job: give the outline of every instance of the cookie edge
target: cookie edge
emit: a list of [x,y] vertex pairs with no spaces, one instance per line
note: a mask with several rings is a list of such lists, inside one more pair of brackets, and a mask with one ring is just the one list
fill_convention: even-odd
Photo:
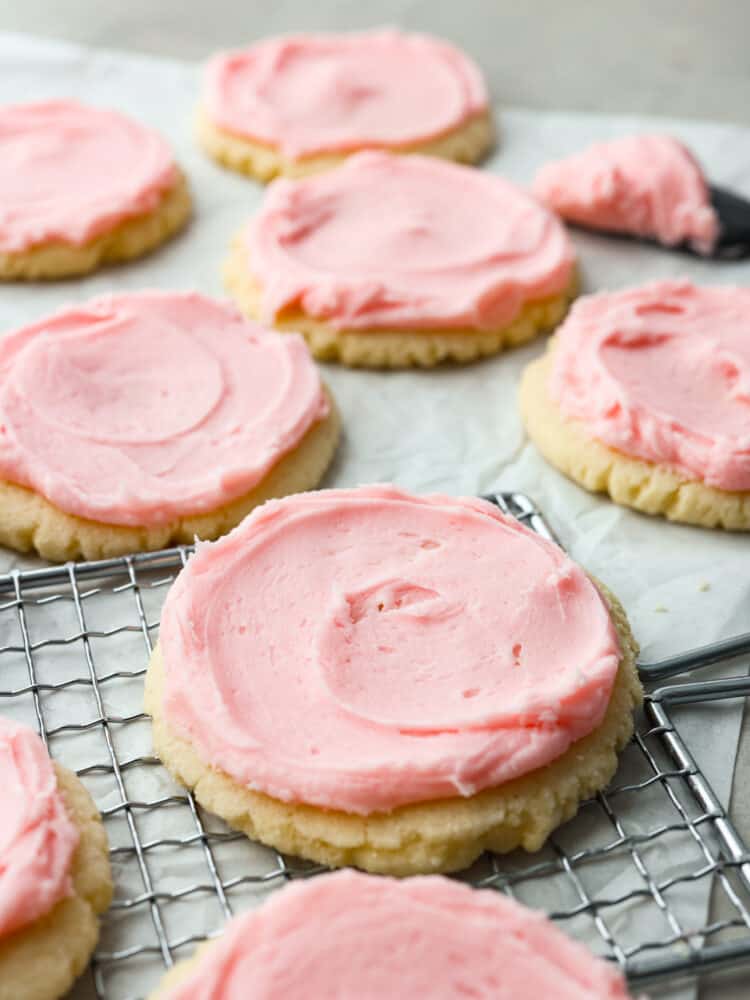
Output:
[[529,364],[522,375],[519,397],[522,419],[530,439],[548,462],[568,477],[591,492],[607,494],[614,502],[650,515],[660,515],[672,521],[704,527],[740,531],[750,531],[750,491],[723,491],[696,480],[687,479],[668,467],[627,456],[591,436],[582,422],[565,417],[549,392],[548,385],[554,358],[555,344],[551,341],[545,355]]

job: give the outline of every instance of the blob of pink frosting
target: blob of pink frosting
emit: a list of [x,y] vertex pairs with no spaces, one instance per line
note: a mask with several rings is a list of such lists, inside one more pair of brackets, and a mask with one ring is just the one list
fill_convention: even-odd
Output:
[[273,894],[259,909],[239,915],[229,924],[218,941],[202,954],[186,979],[165,993],[165,1000],[303,1000],[310,998],[357,998],[361,1000],[391,1000],[397,998],[508,1000],[531,998],[562,1000],[628,1000],[625,979],[616,967],[592,955],[583,945],[569,938],[547,918],[493,889],[478,890],[438,875],[399,880],[343,871],[292,884]]
[[718,218],[711,204],[707,185],[698,163],[684,145],[667,135],[636,135],[596,144],[565,159],[547,164],[538,171],[533,183],[533,192],[542,202],[565,219],[589,227],[656,239],[668,247],[687,242],[699,253],[710,254],[720,233]]
[[79,246],[108,231],[127,218],[155,210],[164,195],[176,182],[177,170],[170,150],[159,134],[116,111],[90,107],[69,99],[0,107],[0,252],[20,252],[43,243],[56,242]]
[[335,171],[296,181],[281,179],[269,187],[260,211],[247,228],[244,241],[248,254],[248,269],[261,283],[263,318],[270,323],[285,309],[297,307],[339,329],[500,329],[513,321],[527,301],[561,293],[571,283],[575,254],[562,224],[530,196],[502,177],[428,157],[401,157],[379,152],[364,152],[351,157]]
[[366,814],[411,802],[476,793],[546,765],[602,722],[621,655],[607,606],[591,581],[564,553],[481,499],[416,496],[385,485],[308,493],[264,504],[219,543],[203,544],[172,587],[162,612],[161,643],[166,676],[163,710],[169,726],[192,743],[205,762],[230,774],[237,782],[280,799]]
[[0,814],[0,939],[43,916],[72,892],[71,863],[79,838],[78,830],[68,815],[58,787],[54,769],[42,741],[32,729],[8,719],[0,718],[0,786],[2,790]]
[[68,307],[0,339],[0,478],[34,489],[66,513],[118,525],[152,525],[217,508],[250,491],[282,456],[296,446],[313,423],[325,416],[329,408],[317,370],[301,337],[278,335],[242,318],[231,305],[194,293],[141,292],[102,297],[84,305]]
[[429,140],[458,127],[488,107],[488,99],[480,71],[464,53],[448,43],[424,35],[382,30],[357,34],[317,34],[288,36],[261,41],[245,49],[217,55],[208,64],[205,85],[205,108],[210,119],[219,127],[246,138],[273,146],[291,160],[322,153],[346,152],[368,146],[398,147]]
[[614,293],[603,293],[579,299],[558,332],[550,389],[565,415],[581,421],[591,436],[627,455],[670,467],[687,478],[729,491],[750,489],[750,289],[730,287],[698,287],[686,281],[663,281]]

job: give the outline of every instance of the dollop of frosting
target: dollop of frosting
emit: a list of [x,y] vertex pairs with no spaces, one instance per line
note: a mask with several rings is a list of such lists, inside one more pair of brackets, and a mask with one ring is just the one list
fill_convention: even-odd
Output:
[[242,50],[216,55],[207,66],[204,102],[211,122],[237,135],[275,147],[291,160],[322,153],[344,153],[365,147],[399,147],[427,141],[453,129],[487,109],[488,98],[479,69],[463,52],[443,41],[420,34],[404,34],[392,29],[354,34],[307,34],[268,39]]
[[571,283],[575,253],[561,223],[530,196],[502,177],[428,157],[401,157],[378,152],[356,154],[334,171],[301,180],[280,179],[269,187],[259,213],[251,222],[243,239],[248,252],[248,268],[262,286],[263,318],[272,322],[283,310],[296,307],[339,328],[470,328],[484,330],[500,329],[513,321],[527,301],[561,293]]
[[728,287],[698,287],[686,281],[665,281],[614,293],[604,293],[580,298],[557,334],[550,388],[565,415],[581,421],[591,436],[625,454],[675,469],[685,478],[730,491],[750,489],[750,289]]
[[153,211],[177,179],[177,170],[170,150],[159,134],[116,111],[90,107],[69,99],[0,107],[0,252],[20,252],[43,243],[60,242],[80,247],[128,218]]
[[67,307],[45,319],[6,335],[0,342],[0,478],[34,489],[65,512],[117,525],[150,525],[213,510],[250,491],[283,455],[297,445],[310,426],[328,413],[328,404],[318,372],[301,337],[276,334],[246,320],[230,305],[195,293],[142,292],[102,297],[84,305]]
[[699,164],[682,143],[667,135],[636,135],[596,144],[577,154],[546,165],[539,170],[533,182],[533,193],[546,205],[565,219],[593,228],[654,239],[668,246],[688,243],[699,253],[710,254],[719,236],[719,219],[711,204],[707,185]]
[[79,839],[78,829],[68,815],[58,787],[54,769],[42,741],[33,730],[8,719],[0,718],[0,783],[2,787],[2,807],[0,811],[0,938],[42,917],[72,892],[71,864]]
[[165,993],[165,1000],[293,1000],[329,997],[387,1000],[394,997],[456,1000],[469,996],[483,1000],[513,1000],[524,996],[560,1000],[628,1000],[625,979],[616,967],[592,955],[582,944],[571,940],[547,918],[493,889],[478,890],[441,876],[423,876],[401,881],[343,870],[289,885],[273,895],[258,909],[242,914],[229,924],[219,940],[202,953],[186,979]]
[[279,799],[366,814],[417,801],[477,793],[545,765],[602,722],[621,655],[607,607],[591,580],[556,546],[540,538],[483,500],[411,495],[389,486],[306,493],[266,503],[217,544],[203,544],[170,590],[162,615],[161,641],[165,670],[164,717],[175,732],[189,739],[205,762],[226,772],[239,783]]

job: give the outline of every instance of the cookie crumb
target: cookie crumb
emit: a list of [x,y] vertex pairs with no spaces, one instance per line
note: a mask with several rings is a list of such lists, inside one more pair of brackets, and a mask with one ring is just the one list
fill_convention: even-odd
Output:
[[658,613],[664,613],[668,612],[668,608],[661,604],[655,606],[654,611]]
[[710,590],[710,585],[711,584],[706,581],[702,581],[697,589],[701,592],[705,592],[709,590]]

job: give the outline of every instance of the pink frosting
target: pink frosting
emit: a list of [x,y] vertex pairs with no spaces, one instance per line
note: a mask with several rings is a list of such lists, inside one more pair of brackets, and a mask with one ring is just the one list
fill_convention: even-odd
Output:
[[275,147],[291,160],[327,152],[345,152],[368,146],[396,147],[426,141],[463,124],[466,120],[487,109],[488,98],[479,69],[462,52],[451,45],[424,35],[406,35],[392,29],[358,34],[326,34],[290,36],[262,41],[244,50],[217,55],[208,63],[204,103],[211,121],[230,132]]
[[698,287],[686,281],[666,281],[619,292],[594,295],[579,299],[558,333],[550,388],[565,414],[581,421],[592,436],[628,455],[673,468],[685,477],[725,490],[750,490],[750,337],[748,333],[750,289],[727,287]]
[[439,496],[417,497],[385,485],[298,495],[263,505],[220,542],[201,546],[170,592],[163,611],[161,637],[166,676],[163,710],[172,729],[192,742],[204,760],[247,786],[281,799],[365,814],[411,802],[473,793],[505,782],[551,761],[602,722],[619,662],[619,643],[606,606],[590,579],[559,550],[481,500]]
[[0,252],[20,252],[42,243],[58,241],[79,246],[112,229],[124,219],[153,210],[178,177],[172,154],[163,139],[154,131],[115,111],[89,107],[70,100],[55,101],[0,107]]
[[560,222],[520,189],[499,176],[427,157],[400,157],[378,152],[356,154],[334,171],[298,181],[280,180],[270,186],[260,212],[247,229],[248,268],[262,284],[264,319],[271,321],[287,308],[296,306],[336,327],[363,330],[375,328],[459,328],[496,329],[511,323],[526,302],[562,292],[571,281],[575,258],[571,244]]
[[506,1000],[537,997],[558,1000],[628,1000],[626,984],[618,968],[594,956],[581,944],[570,939],[540,912],[531,910],[493,889],[479,890],[439,876],[417,877],[402,881],[343,871],[287,886],[273,895],[260,908],[237,917],[228,926],[219,940],[203,953],[185,981],[165,993],[165,1000],[305,1000],[309,998],[358,998],[368,1000],[403,998]]
[[662,135],[637,135],[596,144],[566,159],[544,165],[534,178],[533,191],[540,200],[566,219],[589,227],[651,238],[669,246],[689,242],[699,253],[710,254],[719,234],[719,220],[710,202],[709,192],[699,165],[689,151],[675,139]]
[[277,335],[243,319],[232,306],[194,293],[141,292],[102,297],[85,305],[68,307],[37,323],[6,335],[0,342],[0,478],[32,488],[66,512],[116,525],[158,525],[178,516],[210,511],[250,491],[284,454],[296,446],[312,424],[326,415],[328,406],[319,375],[301,338]]
[[78,830],[67,814],[51,761],[41,740],[33,730],[7,719],[0,718],[0,786],[2,790],[0,814],[0,939],[48,913],[57,903],[72,893],[71,863],[79,838]]

